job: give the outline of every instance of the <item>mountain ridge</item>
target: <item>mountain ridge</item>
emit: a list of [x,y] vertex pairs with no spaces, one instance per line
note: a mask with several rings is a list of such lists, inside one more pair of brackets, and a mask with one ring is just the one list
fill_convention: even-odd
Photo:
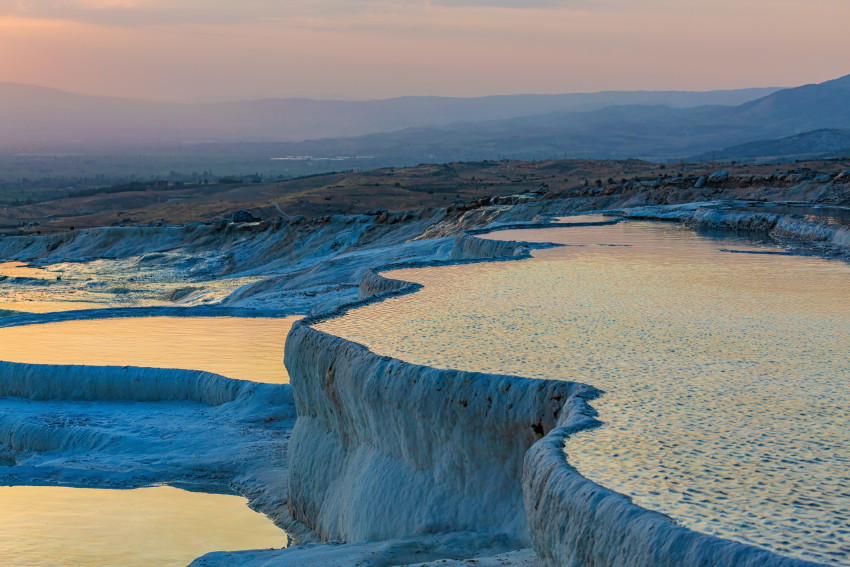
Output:
[[499,159],[539,159],[570,158],[676,160],[742,144],[780,138],[823,128],[850,128],[850,75],[824,83],[781,90],[737,106],[706,105],[687,108],[675,108],[665,105],[620,105],[585,111],[557,112],[492,121],[460,122],[444,126],[425,128],[410,128],[396,132],[348,138],[307,141],[287,147],[292,154],[326,155],[374,154],[394,159],[401,165],[432,161]]
[[777,161],[793,159],[825,159],[850,156],[850,129],[823,128],[773,140],[760,140],[705,153],[689,158],[689,161],[722,160],[747,160],[761,162]]
[[702,105],[708,102],[736,104],[776,90],[772,88],[697,92],[675,91],[609,91],[590,93],[496,95],[472,98],[456,97],[412,96],[370,101],[334,101],[299,98],[268,98],[231,102],[183,103],[69,93],[57,89],[13,83],[0,83],[0,145],[11,147],[58,145],[80,140],[88,144],[180,143],[186,141],[247,142],[278,142],[352,136],[395,131],[410,127],[439,126],[462,120],[495,120],[566,110],[590,110],[614,104],[633,103],[643,104],[662,103],[677,107]]

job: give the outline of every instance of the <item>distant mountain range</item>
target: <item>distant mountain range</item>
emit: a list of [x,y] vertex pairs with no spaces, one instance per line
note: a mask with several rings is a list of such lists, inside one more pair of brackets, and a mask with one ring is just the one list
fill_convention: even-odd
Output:
[[[754,141],[773,140],[816,130],[850,128],[850,75],[820,84],[781,90],[737,106],[701,106],[690,108],[674,108],[664,105],[611,106],[589,111],[554,112],[504,120],[464,122],[439,127],[406,129],[397,132],[342,139],[308,141],[280,150],[310,155],[351,155],[355,153],[377,155],[409,164],[428,161],[478,160],[505,157],[515,159],[582,158],[641,158],[653,160],[674,160],[696,155],[722,154],[731,158],[737,157],[732,148]],[[844,147],[829,146],[822,149],[827,153]],[[730,148],[722,153],[718,148]]]
[[140,145],[194,142],[289,142],[313,139],[342,137],[394,131],[412,127],[444,126],[459,121],[489,121],[556,112],[588,111],[614,105],[662,105],[679,108],[707,105],[735,105],[775,92],[776,88],[699,92],[659,91],[579,93],[554,95],[514,95],[473,98],[409,97],[368,101],[346,101],[295,99],[272,99],[218,103],[169,103],[74,94],[48,88],[0,82],[0,147],[55,146],[81,144],[88,145]]
[[640,158],[652,160],[676,160],[690,157],[763,160],[848,154],[847,133],[850,129],[850,75],[829,82],[786,89],[752,89],[695,93],[679,92],[612,92],[553,95],[519,95],[472,98],[413,97],[358,102],[279,99],[223,103],[166,103],[76,95],[44,88],[0,83],[0,148],[13,149],[48,147],[77,149],[86,154],[144,147],[149,154],[159,152],[200,156],[235,144],[261,161],[277,158],[312,161],[316,172],[333,168],[399,166],[429,162],[476,161],[491,159],[608,158]]
[[828,159],[832,158],[850,156],[850,129],[820,129],[774,140],[760,140],[694,156],[688,161],[730,160],[755,161],[764,162],[793,159]]

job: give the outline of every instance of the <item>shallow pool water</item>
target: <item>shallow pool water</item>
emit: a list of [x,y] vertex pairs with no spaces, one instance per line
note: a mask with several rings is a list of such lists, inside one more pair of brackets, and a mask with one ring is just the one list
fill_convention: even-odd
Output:
[[198,317],[139,317],[69,321],[0,328],[0,360],[46,364],[119,365],[205,370],[229,377],[263,382],[288,383],[288,375],[283,364],[283,352],[286,336],[297,317],[272,318]]
[[365,344],[377,353],[427,365],[586,382],[607,392],[594,402],[604,426],[575,436],[566,447],[570,462],[586,477],[632,497],[638,505],[664,512],[691,528],[797,556],[835,564],[850,565],[850,350],[850,265],[811,257],[745,253],[775,251],[754,240],[708,238],[671,224],[626,222],[615,225],[498,232],[492,238],[560,242],[568,246],[536,251],[532,260],[393,271],[386,276],[424,283],[422,292],[357,309],[343,318],[321,324],[318,328]]
[[20,262],[0,262],[0,277],[11,278],[22,278],[45,279],[55,279],[55,275],[49,273],[39,268]]
[[167,261],[147,262],[137,257],[123,260],[93,260],[85,262],[56,263],[40,267],[17,262],[0,262],[0,311],[17,311],[39,313],[115,307],[161,307],[211,305],[222,300],[240,287],[260,280],[263,276],[231,277],[216,278],[208,275],[191,277]]
[[0,487],[0,501],[3,507],[0,517],[0,565],[7,567],[46,567],[61,566],[183,567],[201,555],[213,551],[285,547],[288,543],[287,535],[264,516],[249,509],[244,499],[234,496],[187,492],[169,487],[158,487],[133,490],[103,490],[57,487]]

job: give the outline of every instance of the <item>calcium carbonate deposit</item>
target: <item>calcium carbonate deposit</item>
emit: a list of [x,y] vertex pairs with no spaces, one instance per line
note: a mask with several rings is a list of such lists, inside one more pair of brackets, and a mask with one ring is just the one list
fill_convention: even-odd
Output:
[[850,360],[850,265],[840,262],[775,254],[776,250],[749,240],[706,238],[676,226],[629,222],[611,226],[497,232],[487,238],[562,243],[563,247],[536,251],[532,260],[394,271],[384,275],[425,285],[419,293],[364,307],[317,328],[364,344],[376,352],[419,364],[584,382],[607,392],[593,403],[605,425],[576,435],[566,447],[570,462],[586,477],[634,498],[636,504],[668,514],[685,526],[792,555],[835,564],[850,563]]
[[[740,201],[645,207],[648,195],[599,196],[605,207],[632,207],[612,216],[557,217],[600,204],[534,194],[477,202],[442,210],[235,223],[220,221],[173,227],[118,227],[0,239],[0,316],[0,413],[0,483],[17,488],[29,485],[129,489],[164,485],[241,496],[285,530],[294,546],[284,549],[209,552],[192,562],[197,567],[458,565],[469,558],[484,566],[781,567],[848,564],[848,337],[850,333],[850,266],[824,256],[847,257],[850,235],[839,210],[807,215]],[[747,236],[716,237],[705,230],[743,231]],[[672,223],[617,222],[622,218],[664,219]],[[278,366],[286,328],[285,372]]]

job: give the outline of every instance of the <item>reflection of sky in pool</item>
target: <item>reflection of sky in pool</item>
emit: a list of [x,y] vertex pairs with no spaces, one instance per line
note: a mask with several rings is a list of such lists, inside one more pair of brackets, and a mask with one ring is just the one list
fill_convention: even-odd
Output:
[[287,545],[287,535],[264,516],[249,509],[242,497],[187,492],[169,487],[159,487],[134,490],[100,490],[57,487],[0,487],[0,499],[3,509],[0,519],[0,564],[6,567],[96,566],[117,565],[124,567],[182,567],[201,555],[212,551],[283,547]]
[[186,317],[141,317],[70,321],[0,328],[0,360],[49,364],[124,365],[205,370],[229,377],[263,382],[288,383],[288,376],[282,361],[286,336],[297,317],[280,318]]
[[365,344],[375,351],[421,364],[587,382],[607,392],[594,403],[605,426],[577,436],[567,446],[570,462],[591,479],[634,497],[635,503],[669,514],[686,526],[793,555],[840,564],[850,564],[850,313],[850,265],[816,258],[760,254],[729,254],[718,249],[753,250],[756,243],[733,239],[715,240],[701,237],[676,225],[627,222],[612,226],[499,232],[493,238],[561,242],[575,245],[536,251],[532,260],[395,271],[388,276],[423,283],[424,291],[352,311],[347,317],[322,324],[318,328]]

